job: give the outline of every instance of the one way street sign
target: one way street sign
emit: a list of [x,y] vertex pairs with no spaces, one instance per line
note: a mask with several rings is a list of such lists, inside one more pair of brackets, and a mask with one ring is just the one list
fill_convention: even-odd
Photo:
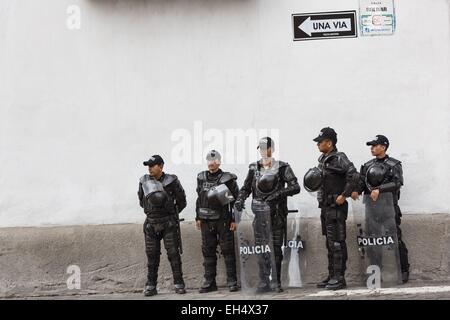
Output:
[[357,37],[356,18],[356,11],[343,11],[339,12],[312,13],[308,14],[293,14],[292,16],[294,35],[294,41],[301,40],[326,39],[335,38],[340,38]]

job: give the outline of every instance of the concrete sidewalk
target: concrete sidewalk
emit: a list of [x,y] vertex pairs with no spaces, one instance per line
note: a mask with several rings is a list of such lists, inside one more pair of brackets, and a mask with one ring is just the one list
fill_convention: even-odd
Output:
[[377,290],[371,290],[361,287],[355,286],[351,286],[344,290],[332,291],[318,289],[313,285],[308,285],[302,288],[291,288],[287,289],[282,293],[270,293],[259,295],[251,295],[240,291],[231,293],[225,288],[221,287],[218,291],[205,294],[199,294],[197,290],[189,290],[185,295],[179,295],[167,290],[158,291],[158,295],[151,297],[146,297],[140,292],[112,292],[108,294],[103,293],[99,294],[94,292],[81,294],[75,292],[70,295],[59,295],[18,297],[14,299],[60,300],[165,300],[183,300],[188,301],[197,300],[245,300],[249,301],[254,300],[362,300],[414,300],[418,299],[423,300],[450,300],[450,282],[435,282],[411,281],[410,283],[392,288],[384,288]]
[[[142,225],[132,224],[114,225],[74,226],[31,228],[0,228],[0,298],[17,298],[35,296],[64,296],[74,294],[67,287],[66,282],[70,275],[66,273],[69,265],[78,265],[81,271],[81,293],[98,295],[123,292],[126,297],[133,292],[139,297],[146,280],[146,261]],[[420,286],[429,282],[441,284],[450,281],[450,214],[434,214],[432,215],[405,215],[402,224],[404,239],[409,249],[411,268],[411,283]],[[307,270],[302,276],[304,284],[314,284],[327,274],[325,242],[321,232],[319,219],[308,218],[302,220],[301,235],[306,244],[305,258],[307,262]],[[187,289],[191,292],[196,292],[201,282],[203,274],[200,232],[196,230],[193,222],[182,222],[182,232],[184,245],[183,268]],[[359,273],[356,239],[356,229],[350,220],[347,229],[349,259],[346,277],[349,284],[355,281]],[[165,251],[163,250],[159,275],[158,289],[162,292],[169,290],[172,286],[172,277]],[[219,256],[217,281],[219,286],[225,286],[225,273],[223,259]],[[183,299],[199,299],[196,294],[192,296],[184,296]],[[294,291],[300,299],[304,295],[303,291]]]

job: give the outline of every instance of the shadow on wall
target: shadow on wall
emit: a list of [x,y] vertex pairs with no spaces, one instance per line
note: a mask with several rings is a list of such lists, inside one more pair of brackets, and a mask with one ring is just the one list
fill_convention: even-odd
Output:
[[191,7],[203,7],[206,9],[212,5],[229,6],[233,6],[237,4],[245,4],[254,2],[256,4],[257,0],[198,0],[88,0],[90,3],[101,6],[101,5],[110,6],[118,6],[118,8],[122,7],[133,6],[137,5],[142,6],[152,5],[159,6],[164,6],[181,5]]

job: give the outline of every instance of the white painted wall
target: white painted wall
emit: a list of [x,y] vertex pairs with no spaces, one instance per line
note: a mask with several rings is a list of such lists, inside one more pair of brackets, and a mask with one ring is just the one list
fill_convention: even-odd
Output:
[[[340,149],[346,152],[358,167],[369,158],[369,150],[363,143],[379,132],[391,138],[391,155],[404,161],[405,184],[400,205],[408,213],[450,212],[449,158],[450,154],[449,109],[450,59],[449,0],[396,0],[398,28],[395,36],[301,42],[292,42],[291,13],[298,13],[358,9],[358,0],[226,0],[150,0],[146,1],[78,0],[1,0],[0,8],[0,226],[39,226],[53,224],[83,224],[141,222],[144,216],[137,202],[136,193],[138,179],[145,171],[141,161],[158,152],[166,158],[166,172],[177,173],[187,192],[189,205],[184,214],[188,218],[193,218],[195,178],[202,165],[175,165],[170,157],[176,142],[170,139],[174,130],[185,128],[193,135],[194,121],[202,120],[203,129],[242,129],[253,128],[278,129],[280,157],[290,162],[300,179],[308,168],[314,165],[319,154],[312,140],[322,126],[331,125],[338,131]],[[73,3],[81,8],[81,30],[71,31],[66,28],[66,9]],[[290,204],[312,215],[317,214],[315,200],[303,191]],[[224,163],[223,168],[237,173],[242,185],[248,165]],[[250,146],[254,153],[249,161],[256,157],[256,140]]]

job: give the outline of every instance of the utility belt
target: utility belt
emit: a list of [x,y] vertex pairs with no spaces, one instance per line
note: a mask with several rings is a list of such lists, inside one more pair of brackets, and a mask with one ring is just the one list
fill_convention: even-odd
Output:
[[336,199],[341,195],[339,194],[333,194],[329,195],[324,195],[319,201],[319,208],[330,207],[339,207],[336,203]]
[[325,219],[325,220],[329,219],[346,220],[348,215],[348,204],[346,200],[342,205],[340,205],[336,204],[336,199],[341,195],[339,194],[335,194],[333,195],[328,195],[324,197],[324,201],[319,206],[322,210],[321,215],[321,219]]
[[198,214],[198,218],[204,220],[218,220],[222,218],[226,212],[227,211],[223,208],[199,208]]
[[170,201],[167,201],[164,205],[158,206],[153,205],[149,202],[151,201],[146,200],[145,213],[148,214],[146,215],[155,213],[156,214],[165,213],[165,214],[169,213],[173,213],[175,212],[175,208],[174,204]]
[[175,213],[171,213],[164,210],[165,211],[162,211],[147,213],[147,216],[146,221],[151,224],[157,224],[164,223],[168,221],[176,219],[176,215]]

